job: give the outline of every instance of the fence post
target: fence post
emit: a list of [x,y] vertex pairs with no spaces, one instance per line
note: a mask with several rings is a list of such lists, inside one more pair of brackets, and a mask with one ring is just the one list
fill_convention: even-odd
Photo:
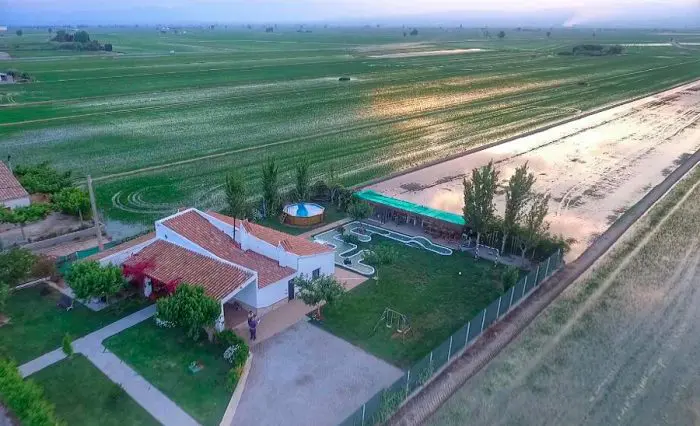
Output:
[[500,310],[502,302],[502,297],[503,296],[499,297],[499,303],[497,311],[497,318],[501,317],[500,316]]
[[410,376],[410,368],[407,373],[406,390],[405,394],[407,399],[409,394],[409,390]]
[[538,285],[538,281],[539,275],[540,266],[538,263],[536,274],[535,282],[534,286],[537,286]]
[[484,310],[484,314],[482,318],[481,330],[480,333],[482,333],[484,328],[486,312],[485,308]]
[[465,340],[465,351],[468,343],[470,328],[471,321],[469,321],[467,326],[467,330]]
[[523,288],[521,296],[521,298],[524,296],[526,287],[527,287],[527,284],[528,276],[526,275]]
[[365,422],[365,416],[366,406],[366,402],[362,407],[362,426],[364,426]]
[[[515,288],[514,286],[513,289],[513,293],[512,291],[511,296],[509,304],[509,311],[512,307],[512,304],[514,296]],[[517,283],[516,286],[517,288]]]
[[448,354],[447,361],[449,362],[451,355],[451,351],[453,340],[453,336],[450,336],[450,341],[448,350]]
[[546,278],[550,275],[548,275],[549,267],[551,259],[551,255],[547,260],[547,262],[545,274],[545,278]]
[[433,351],[431,351],[430,353],[429,364],[432,371],[433,357]]

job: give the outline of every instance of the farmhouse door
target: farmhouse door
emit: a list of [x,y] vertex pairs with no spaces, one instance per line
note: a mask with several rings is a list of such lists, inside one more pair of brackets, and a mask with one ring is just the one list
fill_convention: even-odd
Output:
[[288,282],[288,300],[291,300],[295,298],[295,287],[293,279]]

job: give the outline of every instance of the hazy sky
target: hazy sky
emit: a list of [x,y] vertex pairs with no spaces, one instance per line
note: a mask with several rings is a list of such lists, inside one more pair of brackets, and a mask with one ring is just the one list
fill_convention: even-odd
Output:
[[133,22],[157,22],[164,20],[235,22],[288,22],[357,19],[377,19],[404,16],[433,16],[458,17],[497,11],[518,14],[556,13],[558,17],[563,13],[573,20],[583,22],[593,19],[613,19],[631,14],[658,18],[665,13],[679,13],[685,15],[690,11],[700,12],[700,0],[485,0],[261,0],[102,0],[90,2],[45,0],[0,0],[0,24],[31,20],[45,22],[68,19],[83,21],[90,16],[97,22],[122,21],[126,19]]

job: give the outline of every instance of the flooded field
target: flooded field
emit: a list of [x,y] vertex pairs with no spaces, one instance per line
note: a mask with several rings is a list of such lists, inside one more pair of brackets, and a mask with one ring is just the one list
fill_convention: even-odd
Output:
[[[575,258],[626,209],[635,203],[652,187],[659,183],[686,156],[700,149],[700,80],[690,84],[633,102],[491,148],[385,181],[370,187],[388,195],[455,213],[461,213],[463,204],[463,177],[473,169],[495,160],[503,185],[518,166],[527,162],[537,177],[535,190],[549,193],[551,197],[549,220],[552,232],[576,239],[568,258]],[[505,198],[501,195],[497,197],[498,208],[502,212]]]
[[426,424],[440,426],[473,425],[698,425],[700,420],[700,345],[700,208],[700,167],[693,173],[633,227],[613,251],[604,256],[588,277],[584,276],[573,284],[518,337],[449,399]]

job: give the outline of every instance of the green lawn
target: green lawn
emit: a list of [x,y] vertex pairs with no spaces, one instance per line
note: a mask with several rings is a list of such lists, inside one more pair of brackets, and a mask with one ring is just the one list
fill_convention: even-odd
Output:
[[343,219],[347,217],[346,213],[337,209],[335,206],[330,206],[326,203],[318,203],[325,207],[325,220],[321,223],[317,225],[309,227],[301,227],[291,226],[281,223],[278,217],[270,217],[260,221],[259,223],[264,226],[284,232],[291,235],[298,235],[309,231]]
[[145,425],[159,425],[157,421],[131,398],[126,392],[108,378],[81,355],[75,355],[71,358],[63,360],[36,373],[30,377],[44,388],[45,399],[54,404],[57,416],[69,425],[104,426]]
[[[189,338],[179,329],[166,329],[157,327],[153,321],[146,321],[106,340],[104,345],[133,368],[203,425],[218,425],[222,418],[232,393],[226,387],[226,376],[231,366],[223,358],[223,351],[203,338],[196,342]],[[205,368],[194,375],[188,369],[188,365],[194,361],[199,361]]]
[[[133,298],[115,304],[99,312],[93,312],[76,301],[73,311],[66,312],[55,306],[61,294],[43,284],[11,293],[4,314],[10,318],[10,323],[0,327],[0,356],[14,358],[19,365],[60,346],[63,337],[67,332],[74,338],[81,337],[144,307],[149,303],[146,299]],[[41,295],[42,288],[49,289],[47,294]]]
[[[379,280],[371,279],[350,291],[340,304],[324,308],[322,327],[377,356],[403,368],[408,367],[446,339],[502,293],[499,289],[503,267],[495,267],[492,262],[476,261],[469,255],[457,251],[452,256],[442,256],[388,240],[379,240],[373,235],[373,242],[367,245],[386,244],[395,247],[399,253],[399,258],[394,264],[377,266]],[[411,331],[404,337],[393,336],[383,324],[373,331],[385,308],[392,308],[409,317]]]

